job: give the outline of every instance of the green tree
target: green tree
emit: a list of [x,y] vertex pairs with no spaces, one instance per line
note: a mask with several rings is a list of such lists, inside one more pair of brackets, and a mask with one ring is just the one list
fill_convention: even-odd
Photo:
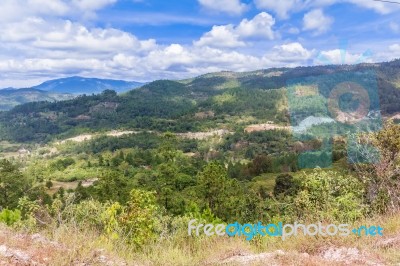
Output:
[[110,201],[108,200],[119,202],[122,204],[126,203],[129,197],[129,192],[132,187],[128,179],[117,171],[113,171],[109,170],[101,175],[98,180],[94,186],[94,190],[95,196],[99,201],[103,202]]
[[293,195],[297,193],[298,187],[299,185],[293,177],[289,174],[282,174],[277,176],[273,192],[275,196],[282,195],[286,196],[287,195]]
[[31,186],[31,182],[19,171],[18,167],[7,160],[2,160],[0,163],[0,207],[5,208],[13,209],[17,207],[19,198],[25,195]]

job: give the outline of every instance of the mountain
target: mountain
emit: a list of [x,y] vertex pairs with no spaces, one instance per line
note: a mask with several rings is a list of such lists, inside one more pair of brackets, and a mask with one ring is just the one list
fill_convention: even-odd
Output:
[[119,93],[123,92],[139,87],[143,85],[143,83],[136,82],[132,81],[114,80],[109,79],[87,78],[76,76],[72,77],[50,80],[31,88],[45,91],[61,93],[78,94],[96,94],[108,89],[111,89]]
[[56,101],[66,100],[74,98],[74,96],[70,94],[50,92],[30,88],[22,89],[7,88],[0,90],[0,111],[11,110],[14,106],[30,102],[41,101],[47,101],[51,102]]
[[16,89],[11,87],[3,89],[0,89],[0,111],[4,111],[9,110],[17,105],[30,102],[47,101],[51,102],[71,99],[79,95],[86,94],[90,95],[100,93],[105,90],[113,90],[119,93],[124,92],[142,86],[143,83],[119,80],[88,78],[78,77],[73,77],[51,80],[45,82],[39,85],[30,88]]
[[[39,102],[20,105],[7,112],[0,114],[0,139],[22,142],[31,141],[47,141],[61,134],[66,135],[84,131],[109,130],[120,128],[139,130],[182,132],[197,132],[223,128],[234,131],[243,130],[250,125],[271,122],[279,126],[289,126],[288,102],[286,86],[291,80],[302,79],[319,76],[325,77],[326,84],[338,84],[343,80],[335,80],[336,74],[353,76],[366,71],[375,73],[373,77],[378,89],[380,106],[383,116],[400,112],[400,59],[391,62],[383,63],[351,65],[339,65],[287,68],[277,68],[240,73],[228,72],[211,73],[194,78],[180,81],[162,80],[155,81],[121,95],[109,89],[98,95],[80,96],[72,100],[57,102]],[[300,109],[311,105],[306,101],[297,103]],[[326,92],[321,91],[324,97],[328,97]]]

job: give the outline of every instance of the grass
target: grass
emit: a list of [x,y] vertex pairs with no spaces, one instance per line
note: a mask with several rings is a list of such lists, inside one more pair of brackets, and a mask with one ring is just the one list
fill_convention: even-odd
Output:
[[[161,237],[155,242],[139,250],[127,245],[121,240],[110,240],[87,228],[83,228],[73,224],[62,224],[56,228],[43,230],[39,233],[48,239],[49,243],[56,243],[55,247],[47,243],[47,249],[43,250],[38,245],[33,243],[26,235],[7,229],[8,234],[4,234],[4,226],[0,229],[2,233],[0,239],[3,244],[9,247],[14,247],[30,254],[38,260],[46,257],[50,265],[69,265],[73,264],[98,265],[110,264],[115,265],[126,262],[130,265],[216,265],[225,260],[239,255],[239,259],[254,254],[273,254],[271,264],[274,262],[278,265],[339,265],[346,264],[325,260],[321,254],[330,248],[355,248],[359,251],[360,259],[380,262],[389,266],[400,262],[400,213],[391,215],[366,218],[357,222],[354,226],[367,225],[381,225],[384,229],[384,237],[356,236],[338,237],[307,237],[300,235],[284,241],[279,237],[258,237],[249,242],[242,237],[188,237],[184,223],[176,234]],[[265,265],[260,262],[255,261],[252,265]],[[280,249],[281,255],[274,254]],[[356,265],[354,262],[345,265]]]

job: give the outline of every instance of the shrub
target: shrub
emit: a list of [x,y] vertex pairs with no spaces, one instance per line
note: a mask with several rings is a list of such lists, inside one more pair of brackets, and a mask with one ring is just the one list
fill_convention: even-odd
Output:
[[21,213],[19,209],[13,210],[5,209],[0,212],[0,222],[4,223],[9,226],[10,226],[21,220]]
[[300,190],[292,199],[292,210],[295,218],[308,220],[337,221],[343,222],[348,221],[353,221],[363,216],[366,212],[366,206],[364,203],[364,191],[362,183],[354,177],[350,175],[345,175],[332,171],[325,171],[320,169],[316,169],[312,173],[303,175],[300,180]]
[[133,189],[130,193],[130,198],[125,207],[116,202],[110,204],[102,214],[102,219],[104,227],[104,230],[107,236],[113,239],[121,238],[138,248],[139,248],[155,239],[158,225],[159,225],[159,220],[157,216],[157,212],[158,208],[156,204],[156,199],[154,193],[137,189]]

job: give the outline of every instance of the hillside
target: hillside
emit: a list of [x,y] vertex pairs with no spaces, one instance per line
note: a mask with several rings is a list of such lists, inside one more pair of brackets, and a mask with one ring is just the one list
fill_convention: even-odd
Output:
[[158,80],[122,95],[117,95],[113,92],[108,90],[99,95],[87,96],[82,96],[72,100],[54,103],[44,102],[21,105],[8,112],[1,114],[1,139],[15,141],[47,141],[58,135],[73,135],[78,132],[119,129],[153,130],[178,132],[203,131],[223,128],[233,130],[255,124],[265,124],[268,120],[278,125],[288,125],[289,121],[287,101],[285,88],[288,82],[295,79],[338,73],[353,73],[365,71],[375,71],[382,115],[393,114],[400,111],[399,101],[400,97],[400,59],[389,63],[333,66],[324,66],[270,69],[242,73],[224,72],[208,74],[187,80],[179,81]]
[[[271,69],[244,73],[220,72],[180,81],[160,80],[120,95],[110,89],[96,95],[83,95],[67,101],[26,103],[0,114],[0,184],[0,223],[7,224],[0,227],[0,263],[20,265],[40,263],[55,265],[211,265],[262,265],[268,263],[279,265],[393,265],[399,262],[400,164],[400,126],[397,119],[399,110],[399,60],[394,62],[370,65]],[[354,145],[350,145],[349,125],[317,117],[327,108],[329,88],[342,83],[349,76],[353,76],[360,86],[364,85],[368,92],[376,87],[367,85],[377,83],[384,123],[377,131],[357,135]],[[265,231],[275,234],[268,236],[255,227],[259,222],[280,226],[299,223],[325,227],[326,233],[290,234],[288,239],[284,228]],[[205,224],[224,226],[226,235],[188,235],[193,219],[198,229]],[[300,86],[295,98],[290,98],[291,88],[286,86],[294,79],[313,81],[315,77],[324,77],[316,94],[316,86]],[[382,119],[375,104],[360,121],[360,125]],[[296,127],[289,127],[289,121],[297,120],[313,134],[297,139]],[[346,95],[336,103],[344,109],[352,110],[354,100]],[[234,238],[227,227],[243,224],[242,228]],[[338,224],[347,226],[347,233],[337,234]],[[340,134],[334,136],[331,130],[336,124]],[[289,112],[293,104],[298,113]],[[379,100],[371,97],[369,103],[375,103]],[[376,159],[367,162],[353,159]],[[368,102],[361,96],[357,102]],[[333,224],[336,232],[328,232]],[[377,74],[362,74],[373,70]]]

